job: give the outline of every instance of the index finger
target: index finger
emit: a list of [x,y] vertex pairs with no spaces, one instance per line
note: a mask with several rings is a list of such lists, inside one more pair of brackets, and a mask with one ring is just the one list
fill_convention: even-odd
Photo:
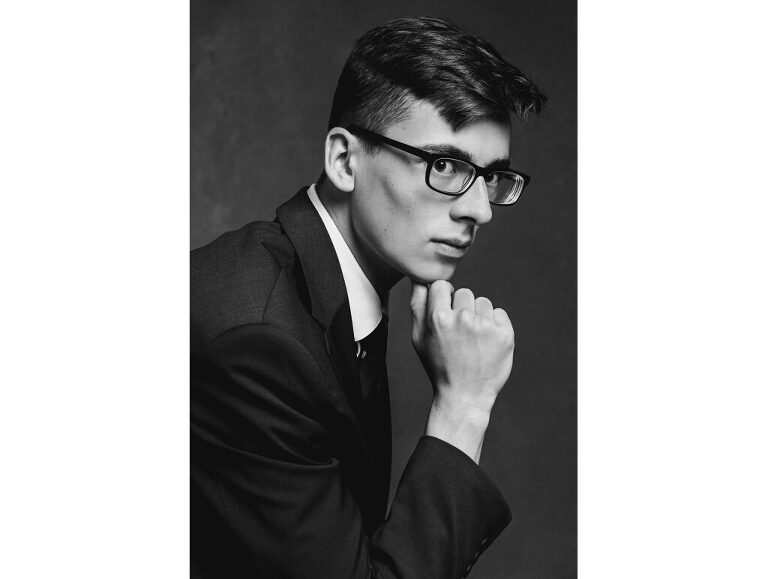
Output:
[[423,322],[427,306],[428,296],[428,286],[416,282],[412,282],[412,292],[410,302],[410,306],[412,317],[412,322],[419,327]]
[[430,285],[429,292],[428,310],[430,314],[437,310],[451,310],[452,296],[454,289],[451,283],[445,280],[437,280]]

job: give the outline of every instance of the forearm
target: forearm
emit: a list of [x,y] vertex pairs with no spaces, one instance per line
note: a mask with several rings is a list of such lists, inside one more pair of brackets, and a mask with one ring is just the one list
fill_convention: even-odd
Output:
[[484,436],[489,423],[492,404],[472,404],[449,401],[436,396],[430,409],[426,427],[425,434],[442,440],[454,446],[469,456],[475,463],[479,464]]

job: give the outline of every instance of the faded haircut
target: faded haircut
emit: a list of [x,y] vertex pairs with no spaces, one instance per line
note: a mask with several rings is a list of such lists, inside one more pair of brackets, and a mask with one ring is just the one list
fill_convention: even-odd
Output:
[[473,122],[486,119],[509,122],[515,117],[524,122],[529,115],[540,113],[548,98],[520,70],[505,60],[490,43],[476,35],[465,33],[448,20],[428,17],[414,17],[393,20],[370,30],[357,40],[340,76],[334,96],[328,129],[356,124],[377,132],[383,132],[388,125],[406,119],[413,98],[424,100],[433,105],[455,132]]

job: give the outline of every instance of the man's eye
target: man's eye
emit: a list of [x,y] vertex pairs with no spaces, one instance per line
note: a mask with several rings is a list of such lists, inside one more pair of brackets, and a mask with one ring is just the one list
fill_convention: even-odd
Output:
[[440,159],[435,161],[433,169],[437,172],[442,175],[453,175],[456,171],[456,167],[455,163],[450,160],[446,159]]
[[496,186],[498,185],[501,178],[500,174],[498,173],[492,173],[490,174],[485,176],[485,181],[487,185],[492,186]]

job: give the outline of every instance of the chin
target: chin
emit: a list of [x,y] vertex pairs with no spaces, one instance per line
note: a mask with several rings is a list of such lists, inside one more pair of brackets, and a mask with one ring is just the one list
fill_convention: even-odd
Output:
[[430,267],[423,267],[416,270],[409,271],[406,275],[412,282],[421,284],[428,285],[437,280],[450,280],[454,275],[456,268],[455,266],[447,266],[443,264],[430,264]]

